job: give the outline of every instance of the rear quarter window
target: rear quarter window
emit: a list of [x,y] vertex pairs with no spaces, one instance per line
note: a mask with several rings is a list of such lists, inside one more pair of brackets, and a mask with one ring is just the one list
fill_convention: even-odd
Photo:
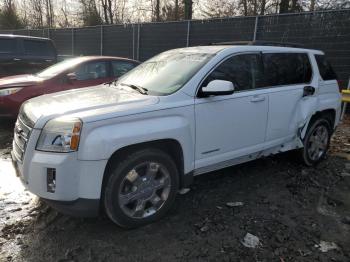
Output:
[[311,82],[312,74],[312,70],[307,53],[267,53],[263,55],[263,60],[265,80],[265,86],[278,86],[298,84],[307,83]]
[[39,56],[55,56],[55,52],[53,48],[52,44],[46,41],[28,40],[24,40],[23,43],[24,48],[24,52],[26,55]]
[[315,57],[319,70],[321,76],[323,80],[327,81],[328,80],[333,80],[337,79],[337,76],[333,69],[331,65],[328,61],[324,55],[315,55]]

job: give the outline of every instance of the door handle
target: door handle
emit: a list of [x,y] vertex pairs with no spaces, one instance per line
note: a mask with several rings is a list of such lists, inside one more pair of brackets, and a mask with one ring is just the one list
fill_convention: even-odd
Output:
[[315,91],[315,88],[312,86],[304,86],[303,93],[303,97],[310,96],[314,95]]
[[12,60],[17,61],[21,61],[21,59],[19,58],[15,58]]
[[256,102],[261,102],[265,100],[266,99],[265,96],[254,96],[250,101],[255,103]]

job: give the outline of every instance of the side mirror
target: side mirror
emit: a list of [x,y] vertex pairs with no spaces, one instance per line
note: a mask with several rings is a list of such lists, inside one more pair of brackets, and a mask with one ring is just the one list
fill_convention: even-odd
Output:
[[72,82],[77,81],[77,77],[75,73],[69,73],[65,76],[67,76],[67,80],[72,83]]
[[234,86],[232,82],[224,80],[214,80],[210,82],[209,83],[206,87],[202,87],[202,93],[204,96],[219,95],[229,95],[233,93],[234,91]]

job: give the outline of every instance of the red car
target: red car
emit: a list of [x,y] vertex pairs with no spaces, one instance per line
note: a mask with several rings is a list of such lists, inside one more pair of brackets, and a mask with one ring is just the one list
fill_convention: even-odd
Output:
[[21,104],[28,99],[45,94],[57,92],[72,89],[98,85],[104,83],[114,80],[135,67],[140,63],[129,59],[116,57],[94,56],[92,57],[83,57],[73,58],[56,64],[34,75],[20,75],[0,78],[0,117],[5,117],[16,118]]

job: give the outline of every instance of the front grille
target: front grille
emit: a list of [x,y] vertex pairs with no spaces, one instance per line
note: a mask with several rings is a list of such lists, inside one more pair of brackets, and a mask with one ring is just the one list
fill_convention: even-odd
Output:
[[27,144],[33,127],[32,123],[30,121],[26,121],[29,119],[21,112],[18,117],[15,125],[14,134],[13,148],[13,152],[18,161],[22,161],[24,156]]

